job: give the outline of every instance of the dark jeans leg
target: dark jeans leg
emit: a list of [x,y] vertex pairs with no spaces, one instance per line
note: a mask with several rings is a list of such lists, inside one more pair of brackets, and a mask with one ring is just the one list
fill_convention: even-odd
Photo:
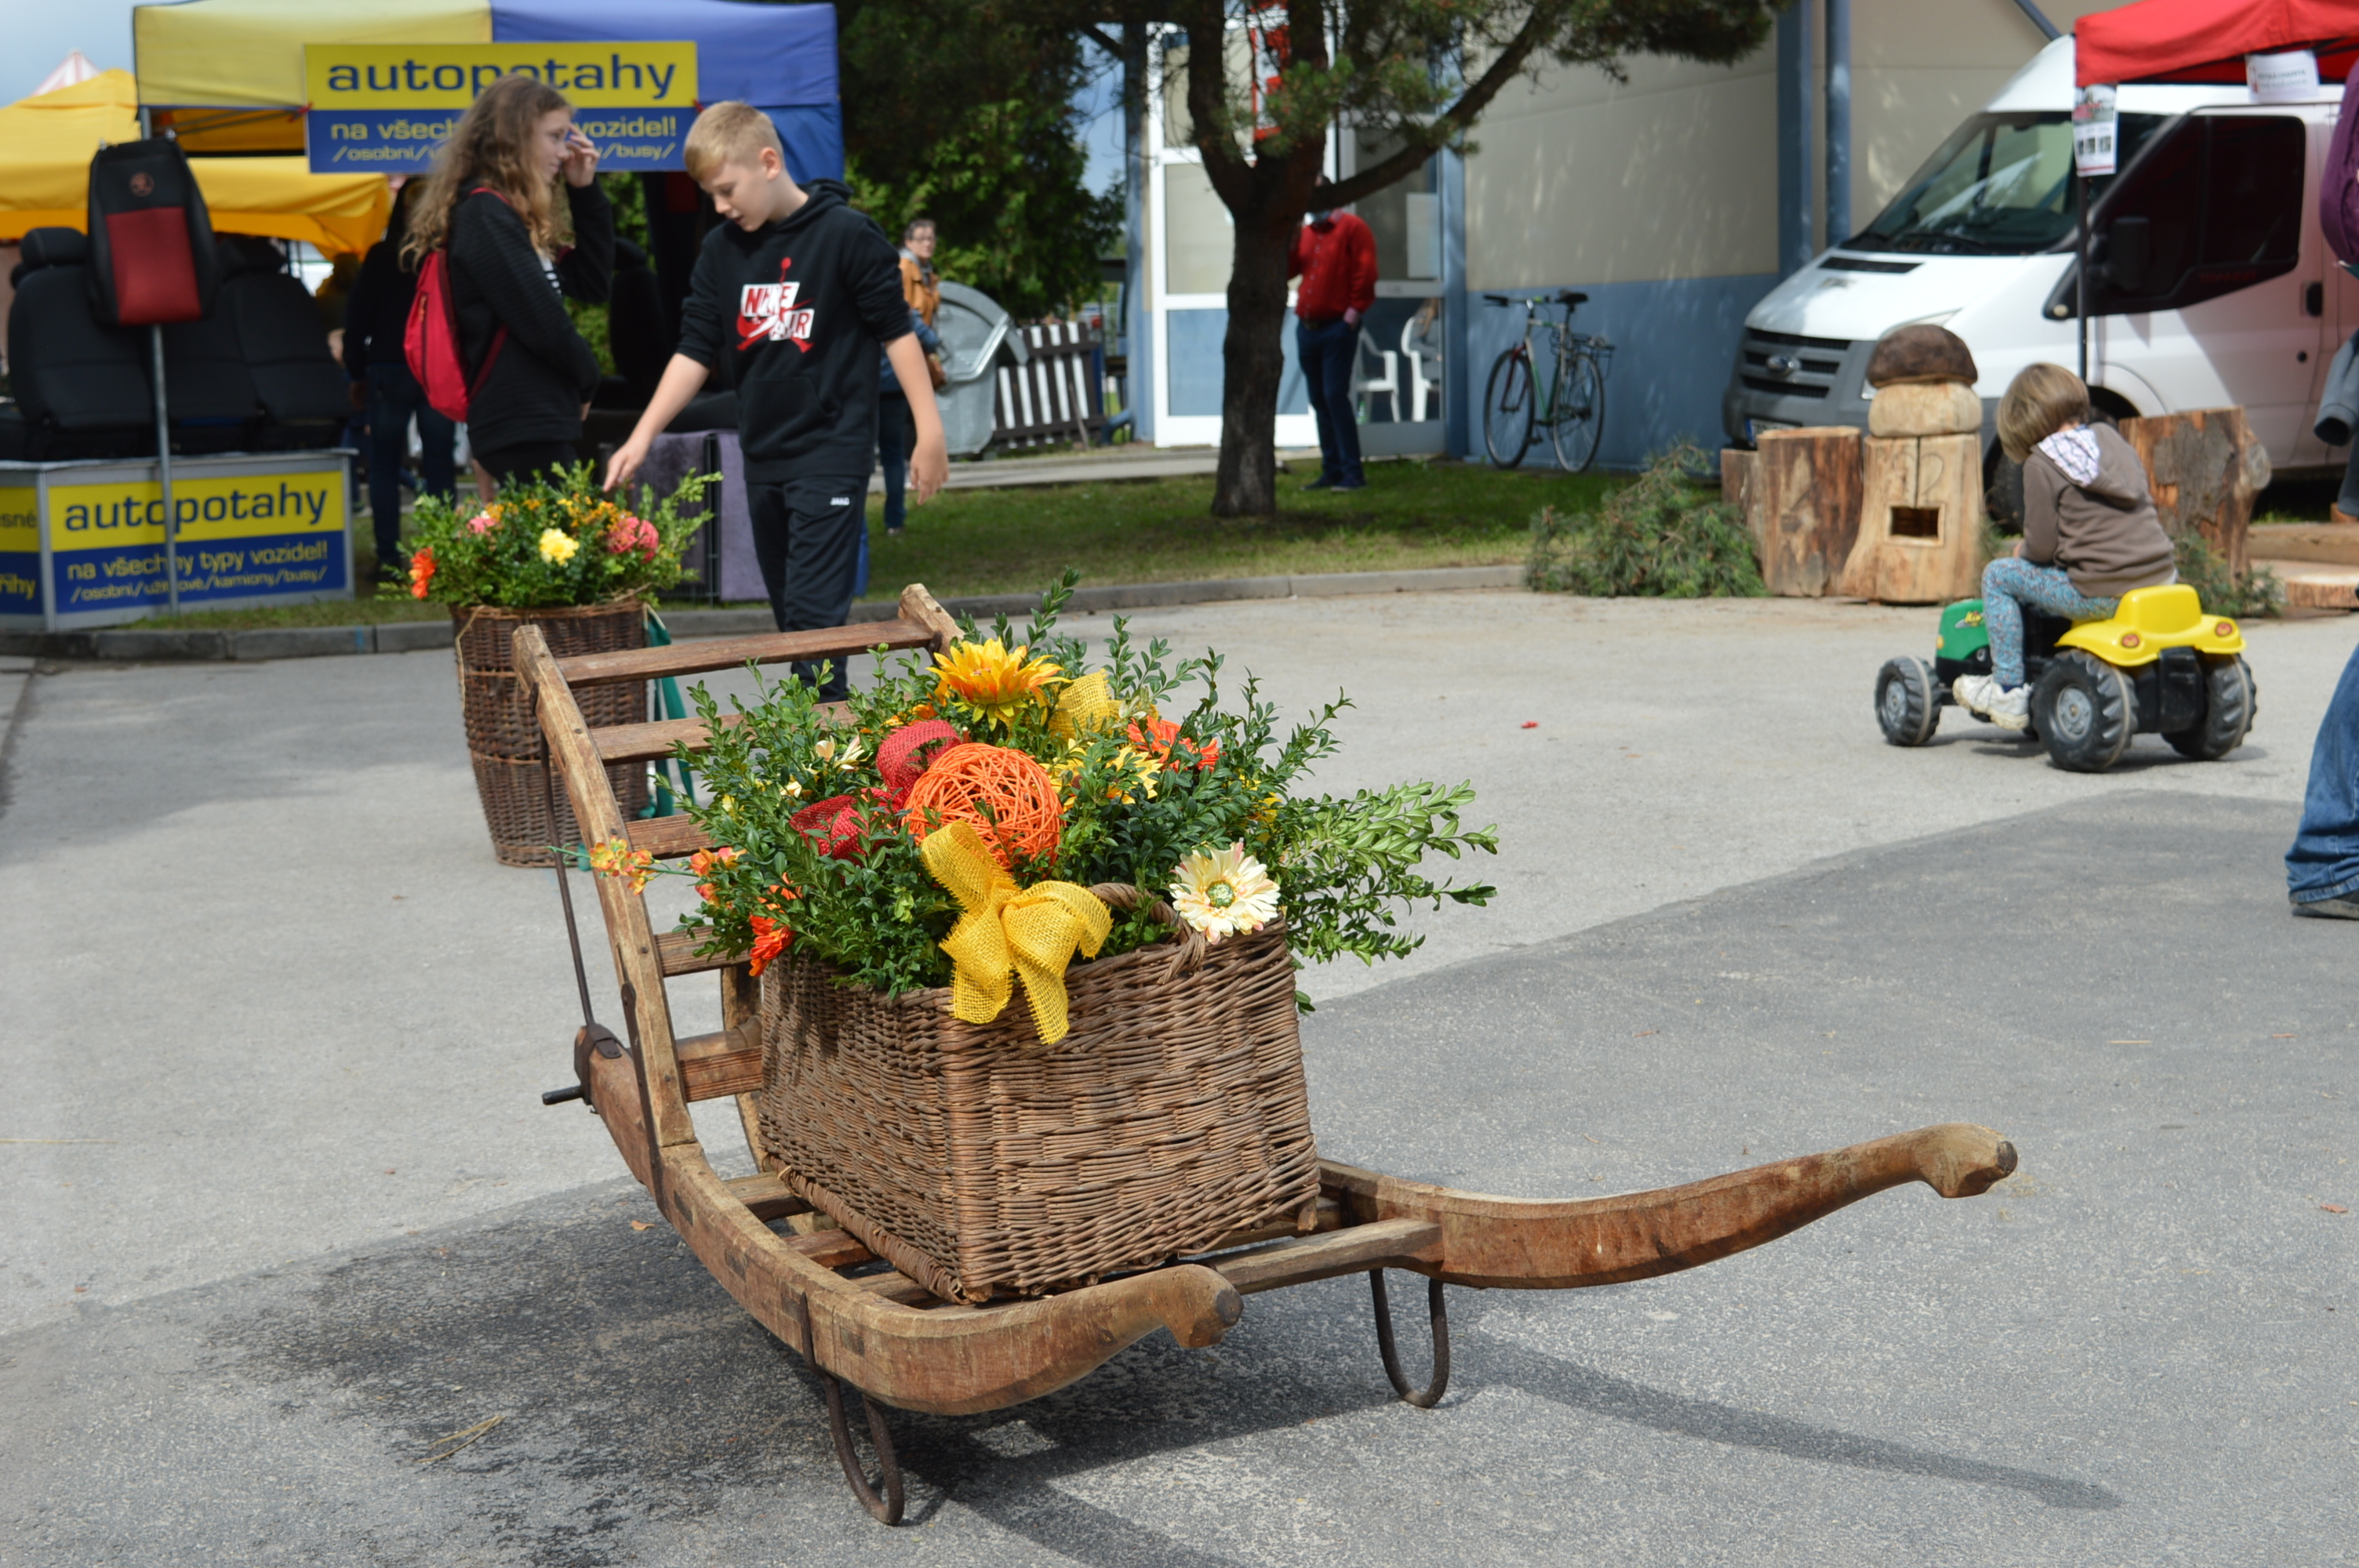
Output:
[[[747,494],[755,551],[778,629],[783,632],[836,627],[848,622],[865,530],[864,479],[788,485],[749,484]],[[793,665],[797,677],[819,687],[821,700],[837,700],[848,693],[845,661],[836,659],[823,681],[819,663],[802,662]]]
[[884,524],[888,531],[899,531],[906,524],[905,492],[908,467],[914,446],[914,417],[906,395],[889,392],[880,395],[878,448],[884,484]]
[[1322,459],[1322,477],[1331,483],[1357,484],[1364,481],[1356,420],[1352,402],[1351,386],[1358,329],[1340,319],[1325,323],[1300,322],[1298,330],[1298,356],[1317,427]]
[[2314,744],[2301,822],[2287,860],[2289,892],[2296,901],[2307,903],[2359,893],[2359,650],[2354,650],[2326,710]]
[[401,530],[399,481],[405,455],[408,410],[393,374],[397,370],[406,380],[406,367],[370,365],[367,372],[368,486],[375,553],[381,573],[393,573],[400,558],[399,539]]

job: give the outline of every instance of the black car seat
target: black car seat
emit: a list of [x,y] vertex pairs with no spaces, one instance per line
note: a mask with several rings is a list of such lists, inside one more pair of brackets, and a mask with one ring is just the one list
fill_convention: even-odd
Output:
[[11,455],[35,460],[152,455],[154,449],[152,401],[147,366],[147,335],[141,330],[103,326],[94,312],[89,243],[81,231],[59,227],[31,229],[25,236],[7,328],[11,383],[16,398],[16,416],[0,430],[0,443]]
[[254,443],[263,449],[313,449],[335,446],[352,413],[346,376],[331,351],[317,304],[298,280],[283,269],[277,247],[268,240],[236,235],[223,241],[220,313],[232,324],[266,420]]
[[[168,400],[176,449],[193,452],[234,450],[250,445],[263,417],[257,392],[237,331],[225,306],[220,303],[206,319],[168,325],[163,329]],[[226,278],[241,265],[242,252],[232,236],[219,243],[218,275]]]

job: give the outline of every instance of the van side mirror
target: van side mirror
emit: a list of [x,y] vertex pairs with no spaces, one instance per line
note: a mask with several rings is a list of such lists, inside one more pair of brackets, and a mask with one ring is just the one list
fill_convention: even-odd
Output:
[[2125,216],[2114,221],[2106,231],[2107,248],[2102,274],[2106,283],[2118,291],[2135,294],[2144,287],[2151,260],[2150,220],[2144,216]]

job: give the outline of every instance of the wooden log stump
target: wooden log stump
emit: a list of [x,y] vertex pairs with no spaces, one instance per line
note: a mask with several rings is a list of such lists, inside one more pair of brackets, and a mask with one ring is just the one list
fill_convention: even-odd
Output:
[[1851,557],[1859,529],[1861,487],[1860,430],[1843,426],[1763,432],[1748,491],[1761,544],[1764,579],[1770,593],[1790,597],[1819,597],[1839,591],[1836,583]]
[[2264,446],[2250,430],[2242,406],[2201,410],[2121,421],[2119,430],[2144,462],[2159,517],[2173,537],[2188,533],[2199,534],[2237,575],[2250,569],[2248,533],[2255,496],[2269,483],[2273,471]]
[[1759,544],[1761,537],[1761,517],[1753,505],[1753,470],[1759,460],[1758,454],[1747,451],[1742,447],[1722,447],[1720,450],[1720,498],[1736,509],[1737,515],[1744,518],[1745,526],[1753,530],[1754,542]]
[[1891,603],[1946,603],[1975,596],[1980,579],[1982,507],[1979,437],[1971,433],[1910,438],[1866,438],[1863,442],[1860,517],[1856,541],[1836,584],[1838,593]]

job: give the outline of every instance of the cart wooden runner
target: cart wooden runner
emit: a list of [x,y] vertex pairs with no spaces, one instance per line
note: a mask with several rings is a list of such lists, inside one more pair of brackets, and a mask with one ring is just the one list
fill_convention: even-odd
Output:
[[[627,1043],[591,1022],[575,1038],[576,1084],[543,1099],[587,1101],[659,1208],[726,1291],[820,1374],[847,1481],[877,1519],[898,1521],[903,1487],[880,1405],[949,1415],[996,1410],[1061,1389],[1158,1328],[1190,1348],[1214,1345],[1242,1316],[1245,1295],[1357,1271],[1370,1274],[1381,1359],[1400,1396],[1422,1407],[1439,1400],[1450,1371],[1443,1287],[1560,1289],[1623,1282],[1694,1267],[1767,1242],[1881,1190],[1920,1181],[1946,1198],[1977,1195],[2016,1169],[2014,1146],[1985,1127],[1948,1123],[1659,1190],[1564,1201],[1492,1196],[1417,1183],[1323,1160],[1314,1229],[1300,1235],[1293,1224],[1228,1235],[1201,1254],[1048,1297],[967,1305],[942,1302],[840,1229],[810,1228],[810,1206],[778,1177],[779,1160],[764,1147],[752,1094],[763,1083],[758,987],[743,958],[696,955],[697,934],[654,931],[643,897],[620,878],[594,878],[624,1009]],[[834,629],[709,641],[554,660],[535,627],[516,633],[515,663],[529,685],[576,819],[592,843],[621,838],[660,858],[682,858],[711,843],[689,818],[625,819],[606,768],[708,743],[702,719],[589,729],[574,693],[582,688],[797,660],[847,659],[876,648],[946,650],[958,627],[920,585],[904,589],[895,619]],[[1383,1279],[1386,1269],[1424,1275],[1435,1338],[1432,1378],[1419,1388],[1400,1369]],[[708,1162],[689,1112],[693,1101],[735,1097],[757,1174],[725,1180]],[[717,971],[724,1027],[711,1034],[676,1036],[665,988],[674,978]],[[879,1464],[875,1480],[856,1454],[839,1379],[858,1391]]]

